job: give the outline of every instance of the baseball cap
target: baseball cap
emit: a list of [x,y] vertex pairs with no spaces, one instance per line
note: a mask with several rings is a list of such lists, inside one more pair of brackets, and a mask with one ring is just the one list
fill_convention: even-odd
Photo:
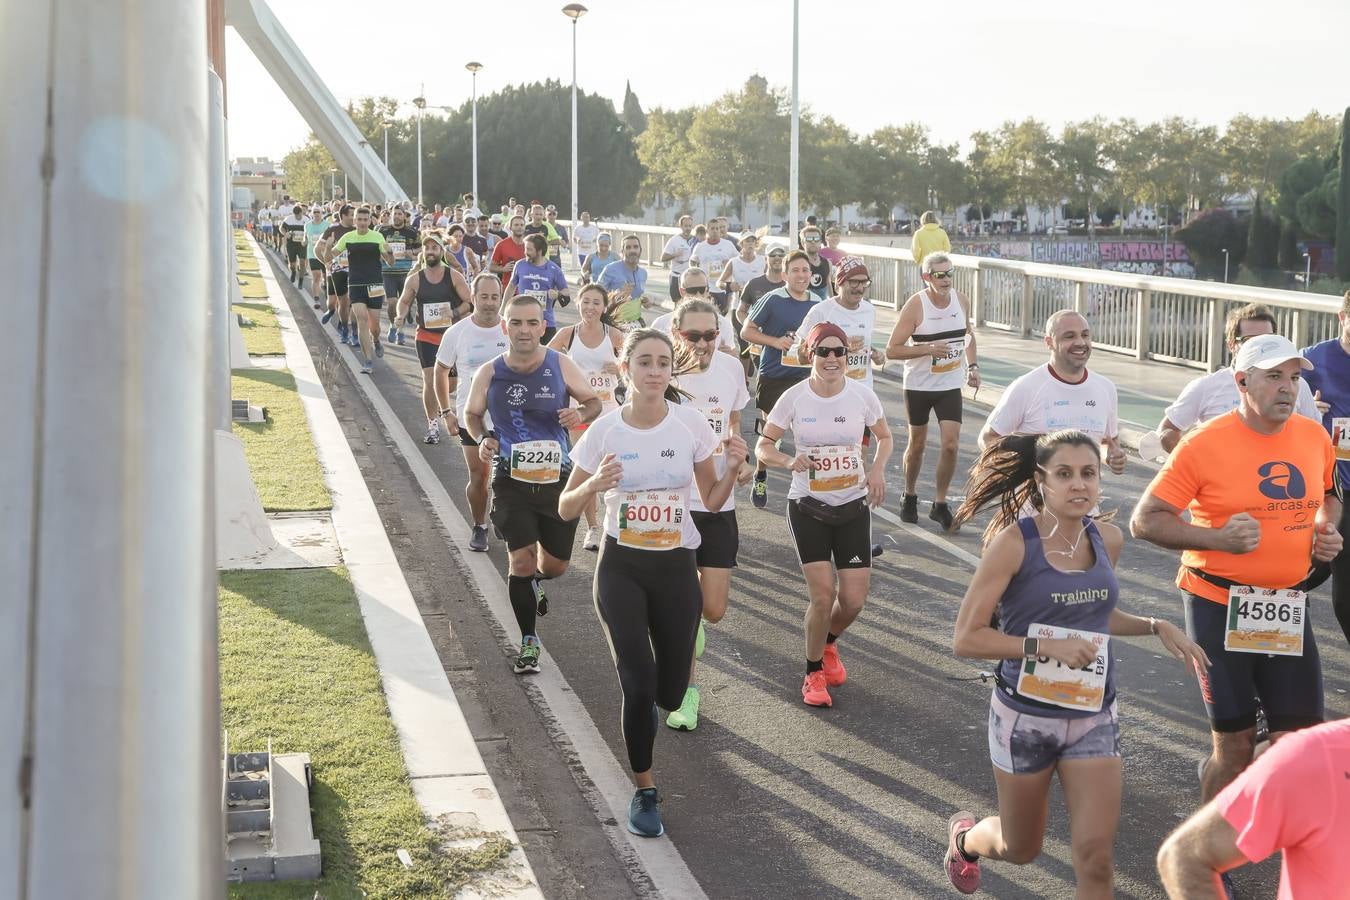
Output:
[[1265,334],[1248,338],[1241,346],[1234,361],[1234,369],[1240,371],[1256,368],[1266,370],[1270,369],[1290,360],[1299,359],[1303,370],[1314,370],[1313,364],[1305,358],[1288,338],[1277,334]]
[[427,242],[434,242],[444,253],[445,249],[445,245],[439,236],[433,233],[429,232],[422,236],[421,242],[424,247]]

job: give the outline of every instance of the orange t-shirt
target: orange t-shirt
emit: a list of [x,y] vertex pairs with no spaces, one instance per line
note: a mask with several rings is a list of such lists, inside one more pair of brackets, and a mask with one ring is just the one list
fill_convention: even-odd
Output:
[[1302,582],[1310,567],[1316,515],[1334,482],[1335,454],[1326,431],[1316,421],[1293,414],[1278,434],[1264,435],[1250,429],[1235,411],[1214,418],[1183,438],[1148,488],[1155,497],[1178,508],[1189,508],[1192,525],[1219,529],[1234,515],[1244,511],[1260,522],[1261,532],[1258,547],[1248,554],[1195,550],[1183,551],[1177,583],[1182,589],[1226,606],[1229,593],[1187,571],[1189,566],[1243,585],[1284,589]]

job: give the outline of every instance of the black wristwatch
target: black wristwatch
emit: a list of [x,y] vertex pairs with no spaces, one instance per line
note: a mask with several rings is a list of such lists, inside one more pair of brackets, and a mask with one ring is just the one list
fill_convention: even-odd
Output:
[[1032,637],[1025,637],[1023,644],[1023,654],[1024,658],[1032,658],[1039,657],[1039,640]]

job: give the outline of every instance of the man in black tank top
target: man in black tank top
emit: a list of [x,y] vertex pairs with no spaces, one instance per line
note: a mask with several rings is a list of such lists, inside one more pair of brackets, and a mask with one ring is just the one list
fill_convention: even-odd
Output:
[[[423,442],[430,444],[438,443],[441,417],[435,391],[435,360],[442,336],[448,327],[471,311],[469,285],[459,272],[443,264],[446,251],[439,238],[429,233],[421,240],[425,265],[407,277],[397,303],[396,321],[402,322],[415,302],[417,354],[422,372],[422,397],[429,428]],[[450,390],[454,391],[456,373],[452,371]]]

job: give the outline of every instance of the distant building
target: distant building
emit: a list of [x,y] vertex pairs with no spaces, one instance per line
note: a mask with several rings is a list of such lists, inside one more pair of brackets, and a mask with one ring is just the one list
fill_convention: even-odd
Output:
[[253,209],[262,204],[280,203],[288,193],[285,172],[267,157],[239,157],[231,162],[231,204],[233,209]]

